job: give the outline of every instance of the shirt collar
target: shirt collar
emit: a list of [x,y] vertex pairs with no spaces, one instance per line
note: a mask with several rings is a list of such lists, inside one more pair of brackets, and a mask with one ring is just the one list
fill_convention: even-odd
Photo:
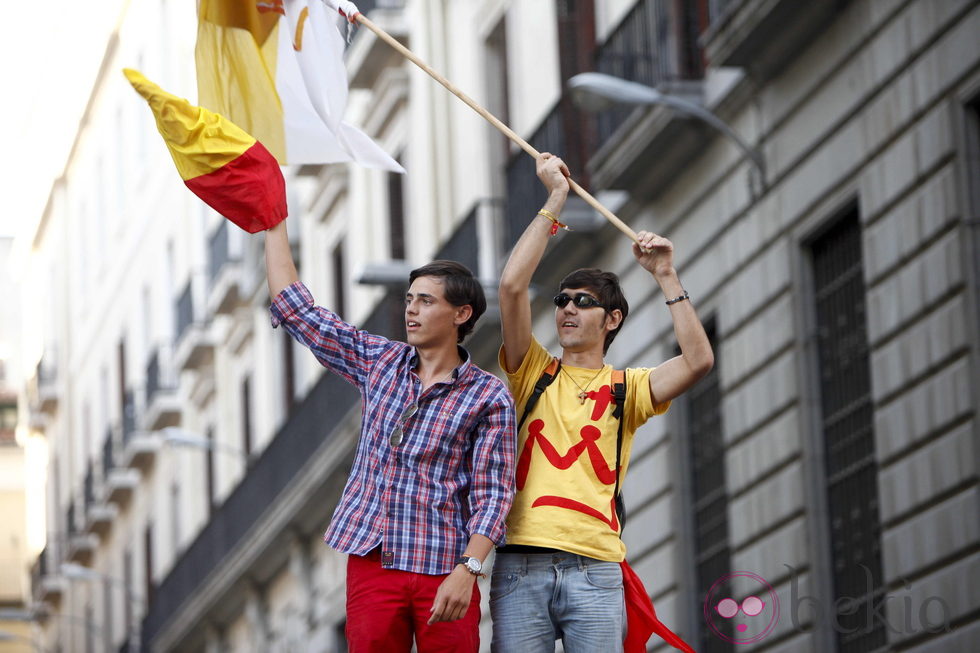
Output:
[[[472,365],[471,357],[467,350],[460,345],[457,345],[458,354],[462,361],[453,371],[451,382],[454,383],[460,379],[465,377]],[[411,355],[409,361],[409,367],[413,370],[417,368],[419,360],[417,349],[413,347],[411,350]]]

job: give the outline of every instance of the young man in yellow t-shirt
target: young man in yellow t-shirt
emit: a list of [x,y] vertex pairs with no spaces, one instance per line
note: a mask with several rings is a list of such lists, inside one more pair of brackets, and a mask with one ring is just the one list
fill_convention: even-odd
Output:
[[[621,562],[626,557],[615,506],[618,419],[612,389],[612,368],[603,357],[627,317],[628,305],[615,274],[594,269],[572,271],[562,282],[556,299],[555,322],[562,351],[558,373],[540,396],[519,432],[516,480],[517,493],[507,523],[507,545],[498,549],[492,575],[490,606],[494,624],[493,652],[554,653],[555,641],[561,637],[566,653],[622,652],[625,621]],[[622,413],[621,473],[626,470],[633,433],[650,417],[664,413],[671,402],[710,370],[714,362],[709,340],[674,270],[672,244],[665,238],[641,230],[632,251],[638,263],[653,276],[667,300],[682,354],[654,368],[626,369],[626,398]],[[561,159],[545,152],[537,162],[537,174],[550,193],[547,202],[516,244],[500,279],[499,296],[503,335],[500,362],[508,376],[519,416],[552,357],[531,334],[531,309],[527,288],[555,229],[568,193],[567,169]]]

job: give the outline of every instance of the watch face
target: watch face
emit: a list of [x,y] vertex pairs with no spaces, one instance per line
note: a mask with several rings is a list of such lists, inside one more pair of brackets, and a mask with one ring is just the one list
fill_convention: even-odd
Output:
[[465,564],[467,568],[471,571],[475,573],[479,573],[482,569],[482,565],[480,561],[475,558],[468,558]]

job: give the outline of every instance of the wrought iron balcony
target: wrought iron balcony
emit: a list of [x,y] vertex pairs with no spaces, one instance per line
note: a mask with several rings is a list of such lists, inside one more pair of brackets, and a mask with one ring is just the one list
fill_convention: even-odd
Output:
[[179,426],[181,418],[181,409],[177,394],[177,375],[174,366],[173,348],[169,345],[163,344],[155,348],[146,367],[146,409],[143,419],[144,428],[149,431],[155,431],[170,426]]
[[480,205],[475,205],[436,254],[434,258],[453,260],[463,264],[468,268],[478,277],[480,273],[480,243],[477,219],[477,210]]
[[[654,87],[667,87],[680,81],[697,80],[703,78],[704,68],[700,49],[698,45],[699,3],[683,2],[677,3],[672,0],[639,0],[596,51],[596,71]],[[598,141],[600,148],[625,122],[634,108],[616,108],[598,114]]]
[[125,468],[133,468],[145,471],[153,465],[157,453],[160,447],[160,437],[153,432],[144,429],[142,416],[144,412],[142,402],[143,395],[138,388],[131,388],[125,392],[124,398],[122,420],[122,439],[123,449],[120,465]]
[[94,475],[92,463],[89,461],[83,483],[84,512],[87,513],[94,504],[95,503],[94,488]]
[[[527,141],[539,152],[550,152],[561,156],[567,165],[574,179],[587,188],[589,184],[589,173],[587,163],[594,150],[594,137],[593,118],[575,107],[567,93],[559,100]],[[508,193],[505,206],[503,252],[508,252],[517,241],[529,222],[547,199],[547,192],[536,176],[536,162],[531,156],[520,150],[512,155],[506,166],[506,186]]]
[[35,603],[47,603],[56,609],[59,605],[65,588],[65,580],[58,572],[58,565],[60,561],[57,556],[58,548],[54,542],[49,542],[40,553],[31,568],[31,592]]
[[221,220],[209,241],[208,313],[212,315],[232,313],[235,309],[243,304],[245,299],[241,291],[241,263],[243,255],[243,247],[244,233],[239,229],[230,229],[228,220]]
[[812,0],[808,2],[789,0],[744,0],[737,2],[730,0],[714,0],[710,6],[710,23],[703,36],[706,58],[714,66],[742,67],[759,82],[771,77],[790,60],[792,53],[799,52],[838,15],[848,0]]
[[[373,89],[381,71],[390,66],[399,67],[403,65],[405,59],[386,43],[379,40],[373,32],[360,26],[347,51],[346,62],[350,87],[354,89],[361,88]],[[409,34],[408,25],[403,12],[405,0],[370,0],[357,3],[358,10],[390,35],[407,45]]]
[[37,366],[36,373],[36,397],[35,401],[37,409],[41,412],[48,415],[53,414],[57,409],[59,398],[57,384],[58,380],[57,357],[54,349],[50,348],[42,357]]
[[88,563],[97,544],[97,537],[93,534],[85,533],[80,530],[76,521],[76,504],[73,500],[69,505],[66,516],[67,550],[66,559],[71,562]]
[[196,369],[211,362],[213,357],[214,345],[210,330],[210,321],[206,313],[206,279],[202,273],[194,273],[189,279],[177,300],[175,333],[176,337],[175,362],[177,369]]

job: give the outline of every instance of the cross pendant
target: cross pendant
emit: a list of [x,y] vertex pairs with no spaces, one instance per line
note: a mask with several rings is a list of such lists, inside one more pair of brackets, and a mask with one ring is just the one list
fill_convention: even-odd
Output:
[[588,397],[588,393],[584,391],[581,392],[577,394],[581,405],[584,405],[585,401]]

